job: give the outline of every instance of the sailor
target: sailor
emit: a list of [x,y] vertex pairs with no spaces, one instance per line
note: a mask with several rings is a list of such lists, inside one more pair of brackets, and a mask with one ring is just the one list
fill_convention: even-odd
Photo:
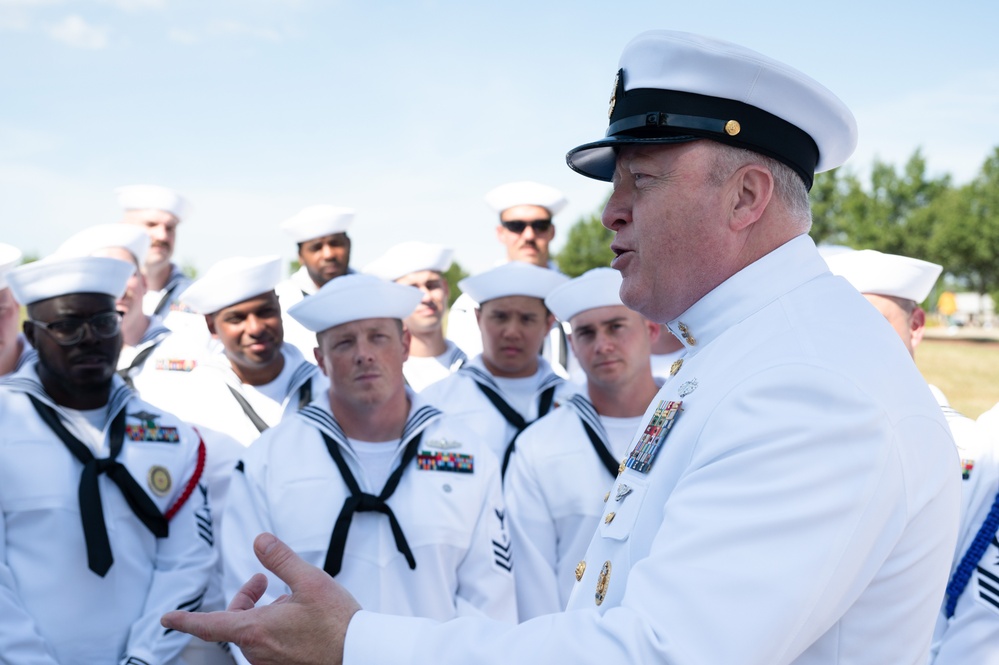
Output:
[[[505,261],[519,261],[558,272],[558,268],[551,259],[550,244],[555,235],[554,216],[566,207],[568,202],[563,193],[554,187],[531,181],[517,181],[498,186],[486,194],[485,202],[498,216],[498,223],[495,229],[496,237],[505,249]],[[475,316],[476,303],[465,292],[454,303],[448,320],[447,337],[454,342],[470,357],[482,353],[482,343]],[[554,326],[546,337],[543,354],[558,375],[568,379],[571,369],[577,369],[568,348],[564,332],[560,326]]]
[[[304,557],[385,613],[443,619],[476,614],[515,623],[516,615],[509,536],[501,497],[498,461],[471,433],[404,385],[402,368],[410,338],[400,321],[410,315],[422,298],[419,290],[366,275],[351,275],[332,281],[289,312],[309,329],[318,332],[320,365],[331,381],[330,391],[265,433],[247,451],[233,483],[222,529],[226,597],[233,597],[246,577],[262,570],[252,553],[252,540],[263,530],[278,532]],[[282,583],[271,576],[265,603],[284,593]]]
[[566,160],[578,173],[614,184],[601,221],[614,232],[612,266],[622,272],[622,303],[664,325],[685,344],[683,363],[654,397],[614,482],[563,613],[546,615],[511,627],[474,619],[443,623],[366,611],[339,585],[303,561],[269,533],[257,538],[255,552],[293,591],[285,604],[253,607],[263,585],[250,579],[230,612],[207,615],[168,613],[164,625],[235,641],[262,662],[433,662],[439,665],[521,663],[765,663],[769,665],[875,665],[925,662],[956,544],[960,495],[958,457],[945,419],[906,350],[878,313],[846,281],[832,275],[810,238],[809,188],[816,172],[841,166],[856,146],[856,123],[846,104],[805,74],[742,46],[686,33],[659,29],[643,33],[626,45],[615,77],[607,135],[571,150]]
[[347,233],[355,217],[355,211],[350,208],[322,204],[308,207],[281,223],[281,227],[297,245],[300,267],[291,277],[280,282],[275,289],[285,313],[284,320],[285,340],[298,348],[309,362],[314,362],[315,335],[286,314],[290,307],[315,292],[330,280],[354,272],[350,267],[351,240]]
[[116,188],[116,193],[119,205],[123,211],[123,222],[135,225],[145,230],[150,237],[150,245],[143,268],[147,283],[147,289],[142,305],[145,313],[165,318],[174,306],[180,294],[192,282],[172,260],[175,249],[177,226],[189,216],[193,208],[185,198],[168,188],[154,185],[132,185]]
[[605,506],[600,494],[617,475],[619,462],[641,424],[640,419],[661,385],[653,377],[650,366],[651,347],[660,332],[659,326],[621,304],[619,292],[622,281],[620,273],[610,268],[596,268],[554,289],[544,301],[560,321],[571,324],[570,345],[587,378],[584,390],[563,400],[562,407],[535,421],[520,435],[505,478],[504,491],[514,543],[519,619],[563,611],[574,583],[577,564],[582,559]]
[[409,356],[402,367],[408,386],[418,392],[428,385],[457,371],[468,359],[464,352],[452,341],[444,338],[443,323],[448,314],[449,286],[443,274],[452,264],[453,249],[444,246],[417,241],[399,243],[390,248],[380,257],[365,267],[362,272],[390,281],[419,288],[423,294],[421,302],[412,314],[404,319],[404,324],[411,337]]
[[14,296],[28,308],[23,331],[39,354],[0,386],[0,420],[5,424],[0,439],[0,525],[0,654],[10,663],[108,664],[174,662],[190,638],[161,627],[158,615],[168,609],[200,609],[214,562],[212,519],[202,474],[206,452],[195,431],[172,415],[139,399],[114,372],[121,343],[121,318],[114,306],[135,266],[113,258],[81,257],[35,261],[7,274]]
[[20,307],[6,281],[6,274],[20,263],[22,253],[16,247],[0,242],[0,380],[16,371],[35,357],[34,350],[20,331]]
[[504,473],[517,436],[530,423],[549,412],[568,389],[566,383],[538,353],[556,319],[544,304],[544,298],[556,287],[568,281],[567,277],[558,272],[523,262],[513,261],[459,282],[460,288],[478,304],[474,311],[480,330],[482,351],[454,374],[425,388],[427,398],[440,406],[449,416],[463,420],[500,459]]
[[273,288],[281,278],[282,260],[276,256],[235,257],[219,261],[181,295],[184,305],[202,315],[213,338],[218,339],[221,350],[197,365],[191,372],[178,376],[178,382],[159,381],[148,398],[151,402],[164,405],[192,424],[227,433],[245,446],[253,442],[261,432],[278,423],[287,414],[297,411],[326,390],[327,382],[314,363],[307,362],[297,348],[284,342],[281,307]]
[[[999,469],[995,446],[988,443],[980,426],[950,406],[945,394],[931,384],[930,389],[945,414],[961,459],[962,499],[958,548],[951,566],[951,576],[934,632],[930,661],[936,665],[999,662],[999,547],[995,531],[999,525],[999,507],[990,520],[989,515],[999,496]],[[927,299],[942,270],[940,265],[915,258],[866,250],[842,251],[825,256],[830,270],[850,282],[884,317],[913,358],[925,332],[926,314],[920,304]]]

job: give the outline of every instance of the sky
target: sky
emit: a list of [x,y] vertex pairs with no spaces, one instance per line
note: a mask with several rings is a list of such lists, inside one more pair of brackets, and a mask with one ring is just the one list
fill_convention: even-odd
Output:
[[833,3],[716,0],[709,2],[614,0],[513,0],[489,4],[465,0],[0,0],[0,240],[35,255],[46,255],[76,230],[121,218],[112,190],[121,185],[145,183],[171,186],[193,202],[195,211],[179,228],[175,260],[203,271],[223,257],[277,254],[294,259],[295,247],[279,223],[309,205],[324,203],[355,208],[352,265],[361,268],[396,242],[418,239],[450,245],[465,271],[484,271],[504,256],[482,196],[496,185],[515,180],[536,180],[565,191],[570,205],[556,217],[556,252],[574,221],[598,211],[610,185],[578,176],[564,164],[567,150],[605,134],[608,103],[620,53],[631,37],[653,27],[682,30],[733,41],[792,65],[829,87],[853,110],[859,124],[859,146],[846,167],[863,175],[876,158],[899,167],[920,148],[932,175],[950,174],[957,183],[968,182],[999,144],[999,54],[994,35],[999,3],[844,0]]

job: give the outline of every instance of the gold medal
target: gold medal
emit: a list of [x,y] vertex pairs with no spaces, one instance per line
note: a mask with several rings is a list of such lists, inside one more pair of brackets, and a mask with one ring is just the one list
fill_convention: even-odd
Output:
[[152,492],[158,496],[165,496],[170,490],[172,486],[172,480],[169,471],[164,467],[159,465],[150,467],[147,477],[147,483]]

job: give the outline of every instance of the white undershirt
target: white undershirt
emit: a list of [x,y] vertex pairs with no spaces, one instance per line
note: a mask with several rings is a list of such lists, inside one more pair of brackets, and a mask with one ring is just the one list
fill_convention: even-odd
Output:
[[529,421],[536,415],[536,404],[534,404],[535,389],[537,385],[537,375],[529,377],[519,378],[508,378],[492,377],[502,391],[502,396],[511,406]]
[[100,458],[107,455],[106,444],[103,429],[107,415],[107,405],[95,409],[87,410],[64,409],[71,419],[69,427],[81,442],[88,446],[96,457]]
[[642,416],[626,417],[625,418],[604,416],[600,415],[600,419],[608,435],[610,452],[617,459],[623,458],[629,452],[629,447],[642,421]]
[[364,488],[364,479],[357,478],[359,485],[366,491],[375,495],[379,494],[393,471],[398,449],[401,439],[397,439],[381,442],[371,442],[348,438],[348,442],[356,455],[364,471],[364,475],[371,487]]
[[270,426],[275,426],[281,421],[284,409],[284,402],[292,376],[296,368],[286,359],[281,373],[271,382],[257,386],[242,384],[242,392],[256,413]]

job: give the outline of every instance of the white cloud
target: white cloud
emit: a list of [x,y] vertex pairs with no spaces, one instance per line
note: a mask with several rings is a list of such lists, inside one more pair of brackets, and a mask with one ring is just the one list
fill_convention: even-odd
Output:
[[61,22],[48,28],[48,35],[53,39],[73,47],[96,50],[105,48],[108,42],[107,37],[108,29],[91,25],[78,15],[72,15],[67,17]]

